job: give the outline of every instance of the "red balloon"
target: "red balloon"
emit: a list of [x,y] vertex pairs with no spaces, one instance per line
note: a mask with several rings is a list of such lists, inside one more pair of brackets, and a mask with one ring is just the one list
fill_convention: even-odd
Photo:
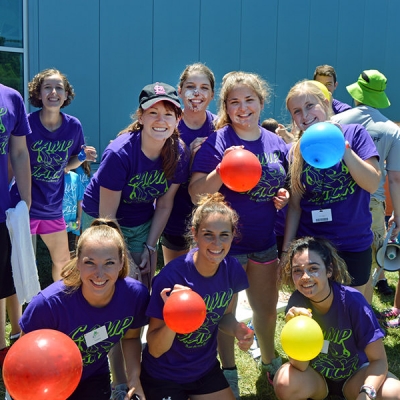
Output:
[[9,350],[5,358],[3,366],[3,379],[6,389],[14,400],[65,400],[74,392],[80,381],[83,367],[81,354],[76,344],[70,337],[59,331],[50,329],[40,329],[23,335]]
[[261,165],[257,157],[250,151],[244,149],[232,150],[224,156],[220,164],[220,175],[223,182],[229,189],[238,192],[245,192],[255,187],[258,183],[261,177],[262,171]]
[[197,293],[191,290],[180,290],[182,291],[173,292],[164,304],[163,313],[164,320],[167,326],[172,330],[178,333],[183,334],[190,333],[198,329],[203,324],[206,317],[206,306],[202,297]]

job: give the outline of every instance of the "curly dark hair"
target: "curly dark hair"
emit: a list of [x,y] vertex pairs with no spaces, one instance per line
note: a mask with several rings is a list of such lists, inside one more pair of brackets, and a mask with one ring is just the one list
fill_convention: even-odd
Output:
[[67,98],[64,102],[61,108],[68,106],[72,101],[75,96],[75,93],[73,87],[68,80],[65,74],[61,73],[58,69],[50,68],[42,71],[35,75],[32,80],[28,83],[29,95],[29,101],[34,107],[41,108],[43,107],[43,103],[40,97],[40,92],[42,84],[45,78],[54,75],[59,75],[62,79],[64,84],[64,88],[67,94]]

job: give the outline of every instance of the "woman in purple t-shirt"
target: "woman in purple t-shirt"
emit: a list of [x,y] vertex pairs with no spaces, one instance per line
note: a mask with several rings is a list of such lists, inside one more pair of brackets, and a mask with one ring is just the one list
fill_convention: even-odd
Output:
[[321,327],[324,338],[324,344],[319,354],[310,361],[300,361],[289,357],[289,362],[283,365],[276,374],[273,383],[278,399],[324,399],[329,395],[349,399],[400,399],[400,382],[388,370],[387,359],[383,343],[384,333],[380,327],[373,311],[361,293],[353,288],[346,286],[351,280],[344,261],[338,254],[335,248],[327,240],[310,237],[303,237],[292,242],[283,263],[281,285],[295,290],[288,301],[286,322],[301,315],[313,318]]
[[[214,399],[235,400],[234,395],[222,371],[217,358],[217,331],[222,330],[238,341],[238,347],[245,352],[249,349],[253,341],[254,333],[243,323],[239,323],[234,316],[234,305],[237,300],[237,293],[248,286],[246,275],[240,264],[235,258],[228,255],[232,242],[236,236],[238,216],[228,205],[220,193],[202,195],[192,217],[190,235],[196,246],[187,254],[176,258],[166,265],[154,279],[152,293],[147,313],[150,318],[147,336],[147,345],[143,352],[141,381],[147,399],[157,400],[168,399]],[[193,290],[201,296],[206,306],[206,316],[202,326],[190,333],[177,333],[166,324],[163,315],[164,302],[168,300],[168,294],[183,290]]]
[[[261,352],[260,366],[265,373],[272,374],[281,364],[280,358],[275,356],[274,339],[276,320],[276,306],[278,298],[277,280],[278,264],[276,238],[274,232],[274,226],[277,210],[285,206],[287,200],[285,187],[288,148],[285,142],[275,134],[266,130],[259,125],[260,115],[269,92],[268,84],[257,75],[239,71],[226,74],[221,88],[218,118],[216,125],[217,130],[204,142],[193,160],[191,181],[188,189],[195,203],[198,194],[221,192],[239,215],[240,239],[232,244],[230,254],[237,257],[246,270],[249,281],[248,298],[253,311],[253,322]],[[217,167],[227,153],[243,147],[254,153],[261,163],[262,173],[260,181],[254,188],[242,193],[232,191],[224,185]],[[235,363],[232,340],[228,337],[219,341],[221,359],[225,368],[235,368]]]
[[[66,76],[56,69],[47,69],[38,73],[29,83],[29,100],[32,105],[41,109],[28,115],[29,122],[33,133],[26,138],[29,151],[32,177],[32,204],[30,210],[30,227],[32,235],[40,235],[48,249],[52,260],[52,276],[54,281],[59,280],[62,268],[70,259],[65,221],[63,217],[62,205],[64,190],[64,170],[77,168],[84,160],[95,161],[97,156],[95,148],[85,145],[82,127],[80,122],[77,118],[61,112],[61,108],[68,106],[75,96],[73,88]],[[12,187],[11,192],[15,194],[18,188]]]
[[[216,116],[206,109],[214,97],[215,78],[213,72],[205,65],[201,63],[196,63],[187,66],[181,74],[178,86],[178,93],[183,103],[184,107],[181,120],[179,121],[178,128],[181,138],[190,149],[192,159],[201,145],[215,129],[213,122]],[[193,206],[188,190],[188,186],[189,182],[186,182],[179,187],[174,199],[174,205],[169,219],[161,237],[161,242],[163,251],[164,265],[178,256],[187,253],[189,249],[189,244],[186,239],[186,232]]]
[[[351,285],[362,291],[369,278],[371,261],[371,247],[373,236],[370,228],[372,219],[369,207],[370,195],[379,187],[380,175],[378,160],[379,155],[369,134],[360,124],[341,125],[346,145],[343,159],[331,167],[323,169],[313,167],[303,160],[300,150],[300,140],[296,141],[291,149],[290,164],[290,179],[291,196],[287,214],[283,250],[287,249],[291,240],[297,237],[306,236],[323,237],[331,241],[338,250],[341,257],[345,260],[353,280]],[[326,122],[332,115],[332,110],[328,101],[319,87],[313,81],[301,81],[290,90],[286,100],[287,107],[292,116],[294,125],[299,129],[299,138],[311,126],[319,122]]]

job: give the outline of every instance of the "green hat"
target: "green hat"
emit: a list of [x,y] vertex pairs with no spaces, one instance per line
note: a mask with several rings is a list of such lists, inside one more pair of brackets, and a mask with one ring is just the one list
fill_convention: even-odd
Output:
[[390,102],[385,92],[387,82],[387,78],[377,70],[365,70],[360,75],[357,82],[346,87],[347,90],[352,97],[359,102],[368,106],[376,108],[386,108],[390,106]]

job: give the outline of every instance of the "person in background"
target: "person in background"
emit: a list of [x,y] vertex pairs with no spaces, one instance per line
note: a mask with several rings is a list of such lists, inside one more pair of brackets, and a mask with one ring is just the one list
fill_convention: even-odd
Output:
[[360,125],[341,125],[346,143],[343,158],[333,166],[323,169],[311,166],[304,160],[300,150],[300,140],[304,132],[316,123],[329,121],[332,111],[328,100],[320,88],[311,81],[300,81],[291,88],[286,99],[286,105],[300,133],[298,139],[291,148],[289,172],[291,193],[286,220],[283,251],[287,250],[291,241],[296,237],[308,236],[323,237],[331,241],[339,251],[339,255],[345,260],[353,280],[351,284],[363,293],[370,276],[371,254],[371,246],[373,239],[371,228],[372,219],[369,208],[370,196],[378,188],[380,179],[379,155],[369,133]]
[[[269,88],[266,82],[256,74],[239,71],[233,71],[224,76],[220,95],[218,116],[216,127],[217,131],[209,136],[197,153],[192,164],[192,176],[189,188],[193,203],[197,203],[197,196],[206,193],[221,192],[239,215],[241,236],[240,240],[234,241],[231,247],[230,254],[238,258],[247,273],[249,284],[247,294],[253,313],[253,323],[261,351],[260,368],[263,374],[270,379],[281,363],[281,359],[275,355],[274,340],[278,294],[277,282],[278,264],[276,238],[274,232],[274,225],[276,217],[276,210],[284,207],[288,200],[288,192],[284,188],[286,176],[288,147],[284,141],[275,134],[266,130],[259,125],[261,111],[269,95]],[[243,148],[248,150],[257,156],[261,164],[262,174],[260,181],[254,188],[242,193],[231,190],[223,184],[219,171],[219,164],[227,153]],[[224,370],[237,399],[239,397],[233,339],[222,333],[219,342],[219,352]]]
[[[129,258],[124,239],[118,225],[113,221],[100,219],[93,221],[92,226],[85,230],[79,239],[75,257],[62,269],[62,279],[50,285],[33,298],[25,310],[20,321],[21,330],[25,333],[40,329],[55,329],[68,335],[77,345],[82,354],[83,370],[81,381],[69,400],[100,399],[109,400],[111,395],[110,376],[107,354],[115,344],[121,342],[126,361],[127,383],[114,391],[124,392],[122,399],[129,400],[134,393],[144,398],[140,382],[141,328],[149,322],[145,314],[149,299],[148,290],[143,284],[129,277]],[[98,330],[102,340],[91,343],[88,338],[93,330]]]
[[[239,323],[234,316],[234,306],[238,292],[248,287],[246,274],[237,259],[228,255],[232,242],[237,234],[238,215],[230,208],[220,193],[203,195],[199,200],[198,207],[194,210],[190,227],[190,235],[195,245],[189,253],[176,258],[167,264],[154,279],[147,314],[150,318],[147,336],[147,345],[143,351],[141,380],[146,398],[154,400],[177,399],[234,399],[234,395],[221,369],[217,356],[217,340],[218,330],[222,330],[238,340],[238,346],[243,351],[248,351],[253,341],[253,331],[249,330],[244,323]],[[196,331],[186,334],[178,334],[167,326],[163,317],[163,308],[169,294],[192,290],[199,294],[204,300],[206,307],[206,317],[204,322]]]
[[63,210],[63,214],[66,225],[70,255],[75,255],[76,242],[81,232],[81,224],[82,206],[81,206],[84,190],[82,183],[78,174],[72,171],[65,170],[64,187]]
[[[325,85],[333,97],[333,95],[338,85],[337,77],[335,69],[329,65],[321,65],[317,66],[314,72],[313,79],[320,82]],[[334,114],[337,114],[352,108],[351,106],[336,99],[332,98],[332,107]]]
[[277,134],[279,136],[287,143],[291,143],[294,139],[294,135],[290,132],[287,129],[284,125],[279,123],[273,118],[268,118],[264,120],[263,120],[261,124],[261,126],[265,129]]
[[[173,206],[174,197],[180,184],[188,180],[190,156],[184,143],[180,140],[177,128],[181,114],[180,102],[176,90],[168,84],[157,82],[144,86],[139,95],[139,107],[136,112],[136,119],[116,137],[105,149],[98,169],[93,176],[85,192],[82,205],[83,213],[83,230],[93,218],[102,217],[112,219],[119,223],[135,266],[131,270],[131,276],[144,282],[150,291],[151,280],[155,273],[157,262],[157,243],[167,222]],[[109,356],[114,387],[124,383],[126,379],[120,346],[116,345],[112,350]]]
[[[181,74],[178,86],[178,94],[184,106],[178,126],[180,137],[190,149],[192,159],[202,144],[215,129],[213,122],[216,116],[207,109],[214,97],[215,79],[213,72],[205,65],[201,63],[196,63],[187,66]],[[162,245],[164,265],[178,256],[187,253],[189,249],[189,244],[186,240],[186,229],[188,225],[193,205],[188,190],[189,181],[181,184],[175,196],[172,211],[163,233],[160,241]]]
[[[0,368],[9,349],[6,342],[6,302],[11,325],[11,342],[19,337],[20,331],[17,322],[22,312],[22,308],[18,301],[12,273],[11,258],[11,243],[6,221],[6,211],[12,206],[9,191],[10,178],[15,176],[15,181],[21,185],[20,197],[26,204],[29,210],[31,203],[31,174],[28,149],[26,142],[26,138],[31,132],[23,100],[19,92],[0,83],[0,139],[1,143],[0,152],[0,186],[1,190],[0,203],[0,240],[1,244],[0,261]],[[10,162],[10,168],[7,167]]]
[[[400,128],[381,113],[379,109],[390,107],[390,102],[385,92],[387,83],[386,76],[377,70],[364,70],[359,76],[357,82],[345,87],[354,100],[355,107],[343,113],[337,115],[332,119],[338,123],[351,124],[361,124],[372,137],[380,156],[379,165],[381,172],[381,178],[379,188],[371,194],[370,209],[372,216],[372,223],[371,228],[374,234],[374,239],[372,247],[372,272],[377,268],[376,253],[383,244],[386,233],[385,208],[385,193],[384,186],[387,175],[393,207],[393,213],[388,222],[388,229],[394,222],[396,225],[392,232],[391,239],[396,239],[400,231]],[[383,269],[375,288],[384,295],[393,294],[393,289],[389,287]],[[367,301],[371,304],[373,292],[372,280],[370,280],[366,294]]]
[[333,246],[326,240],[310,237],[303,237],[292,242],[287,253],[281,274],[281,285],[295,290],[289,299],[286,311],[286,322],[299,316],[312,317],[321,327],[324,337],[324,345],[320,353],[311,361],[300,361],[292,358],[277,371],[274,380],[274,390],[279,400],[322,399],[338,396],[350,400],[366,400],[370,399],[389,400],[400,399],[400,381],[388,371],[388,365],[383,340],[384,334],[370,306],[360,292],[348,286],[351,280],[344,261]]
[[[32,176],[32,205],[30,209],[30,222],[31,234],[40,236],[48,249],[52,260],[52,276],[54,281],[60,279],[62,267],[69,261],[70,257],[65,221],[63,217],[62,205],[64,192],[64,170],[77,168],[85,160],[92,161],[96,160],[97,155],[95,147],[85,145],[82,127],[78,119],[61,111],[61,109],[69,105],[75,96],[74,89],[65,75],[56,69],[45,69],[34,76],[28,85],[29,91],[29,103],[41,109],[28,115],[29,122],[33,133],[27,137],[27,141],[30,157]],[[21,190],[20,186],[14,185],[11,191],[14,195]]]

